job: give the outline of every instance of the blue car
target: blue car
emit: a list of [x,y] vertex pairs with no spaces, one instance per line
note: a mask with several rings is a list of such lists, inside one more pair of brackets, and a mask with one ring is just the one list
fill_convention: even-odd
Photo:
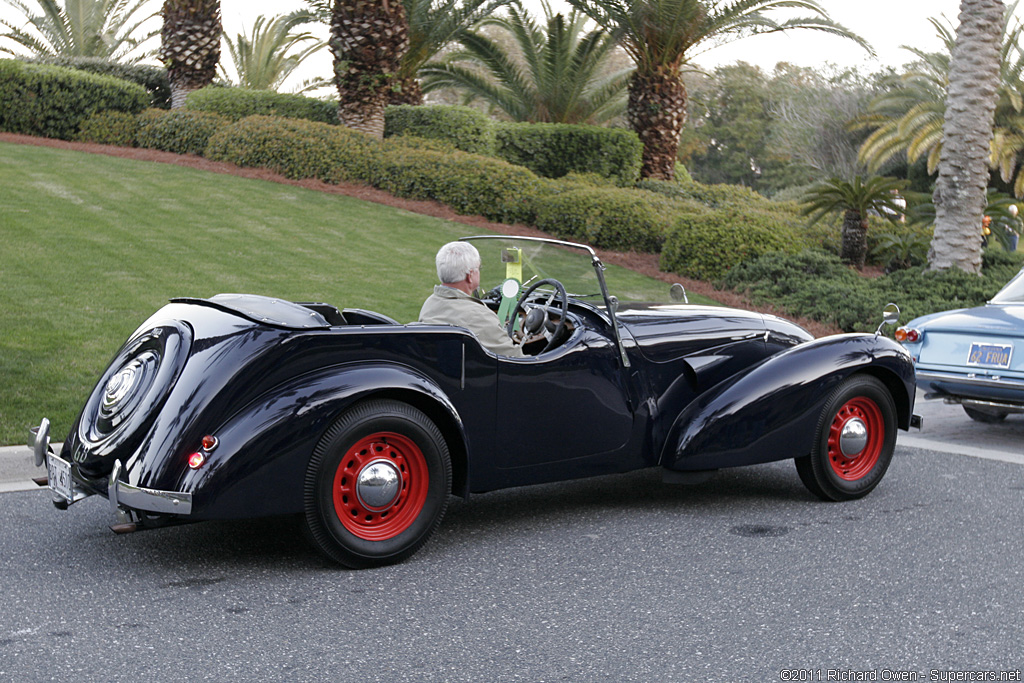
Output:
[[[914,319],[896,331],[896,337],[910,352],[915,363],[917,384],[925,393],[925,399],[944,399],[946,403],[960,404],[968,416],[979,422],[993,423],[1003,421],[1009,413],[1024,413],[1024,269],[985,305],[973,308],[940,312]],[[1015,346],[1022,346],[1022,354],[1015,354]]]

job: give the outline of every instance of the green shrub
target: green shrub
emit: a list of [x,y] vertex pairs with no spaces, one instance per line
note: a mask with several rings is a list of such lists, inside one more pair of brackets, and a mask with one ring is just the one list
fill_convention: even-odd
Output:
[[169,109],[171,105],[170,87],[167,70],[161,67],[136,64],[124,64],[94,57],[39,56],[25,61],[61,66],[87,72],[110,76],[139,84],[150,93],[150,106],[156,108]]
[[535,201],[535,223],[538,228],[562,238],[581,240],[602,248],[648,252],[657,252],[664,242],[667,228],[671,225],[673,213],[677,207],[671,202],[634,190],[610,187],[594,187],[572,182],[561,191],[557,184],[549,184],[544,197]]
[[641,168],[642,144],[633,131],[584,125],[553,124],[509,123],[496,127],[496,155],[508,162],[527,167],[542,177],[559,178],[571,172],[590,173],[613,179],[620,185],[630,186],[636,183]]
[[770,303],[791,315],[805,317],[836,326],[845,331],[873,331],[879,326],[881,308],[888,302],[896,302],[901,310],[901,324],[928,313],[980,305],[991,298],[1020,268],[1022,257],[997,250],[988,250],[984,253],[982,275],[969,274],[955,268],[944,271],[927,271],[922,265],[873,279],[865,278],[841,262],[838,256],[813,249],[794,254],[769,254],[736,266],[724,278],[723,285],[748,294],[756,302]]
[[806,242],[794,224],[769,212],[709,209],[681,214],[669,230],[661,254],[661,269],[698,279],[716,279],[722,277],[733,267],[745,261],[776,251],[789,252],[798,251],[806,246]]
[[139,126],[139,117],[129,113],[114,111],[103,111],[94,114],[83,122],[75,139],[79,141],[128,147],[135,147]]
[[399,105],[385,108],[385,137],[411,136],[445,141],[465,152],[487,155],[493,155],[494,145],[494,128],[490,119],[480,111],[468,107],[435,105],[423,106]]
[[111,77],[87,73],[57,66],[24,63],[14,60],[0,60],[0,131],[18,133],[70,140],[77,134],[80,123],[98,111],[111,110],[136,114],[146,106],[149,96],[141,86]]
[[426,138],[406,135],[395,137],[385,139],[385,144],[390,147],[400,147],[408,149],[425,150],[446,153],[453,153],[459,149],[456,146],[447,140]]
[[448,154],[427,150],[411,150],[392,140],[388,140],[384,146],[376,173],[368,180],[378,187],[398,196],[420,199],[430,199],[442,202],[461,214],[480,214],[492,220],[507,222],[520,222],[529,219],[532,209],[531,198],[537,187],[538,178],[531,171],[492,158],[460,152]]
[[240,166],[267,168],[292,179],[315,178],[329,182],[360,180],[367,182],[375,175],[375,156],[380,152],[381,144],[364,134],[342,127],[315,122],[275,117],[251,116],[224,127],[212,137],[206,151],[206,156],[212,160],[229,162]]
[[189,154],[202,155],[215,132],[229,123],[228,119],[214,113],[183,110],[168,111],[157,109],[150,109],[140,115],[136,143],[139,147],[160,150],[180,154]]
[[664,181],[653,179],[642,179],[637,184],[637,188],[671,197],[696,201],[709,208],[743,211],[754,209],[781,214],[791,215],[796,219],[806,223],[806,218],[801,217],[799,206],[794,202],[775,202],[746,187],[735,185],[719,184],[709,185],[693,182]]
[[253,115],[276,116],[314,121],[332,124],[337,124],[337,103],[292,94],[278,93],[273,91],[255,90],[234,87],[210,86],[190,93],[183,108],[195,111],[204,111],[216,113],[233,120],[239,120]]

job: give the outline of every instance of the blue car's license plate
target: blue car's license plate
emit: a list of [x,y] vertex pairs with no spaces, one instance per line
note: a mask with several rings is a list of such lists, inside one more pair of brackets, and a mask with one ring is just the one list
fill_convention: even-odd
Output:
[[1004,369],[1009,368],[1013,349],[1013,346],[1009,344],[1005,345],[1000,344],[978,343],[976,342],[971,344],[967,361],[967,365],[998,368]]

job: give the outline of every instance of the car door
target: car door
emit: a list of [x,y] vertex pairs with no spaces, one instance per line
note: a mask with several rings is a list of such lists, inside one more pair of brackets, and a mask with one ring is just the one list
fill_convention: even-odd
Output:
[[580,338],[567,345],[536,357],[517,359],[502,357],[498,360],[496,458],[499,469],[527,467],[570,460],[619,450],[629,442],[633,424],[633,411],[628,399],[624,375],[614,342],[592,330],[583,330]]

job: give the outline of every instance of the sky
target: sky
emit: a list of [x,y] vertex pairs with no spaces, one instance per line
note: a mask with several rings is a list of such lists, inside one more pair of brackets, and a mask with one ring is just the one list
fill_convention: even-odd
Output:
[[[937,50],[941,46],[928,19],[945,15],[956,25],[959,0],[819,0],[831,17],[868,41],[878,54],[874,58],[851,41],[810,31],[794,31],[784,34],[753,37],[703,53],[694,61],[703,69],[710,70],[717,66],[742,60],[770,71],[778,61],[786,61],[800,66],[819,67],[829,63],[842,67],[856,66],[866,73],[876,71],[886,66],[898,67],[913,58],[901,45],[909,45],[928,50]],[[253,19],[260,14],[271,15],[282,14],[306,5],[301,0],[221,0],[223,23],[227,33],[233,36],[251,27]],[[330,73],[330,55],[325,51],[313,57],[300,73],[284,85],[286,90],[303,79]],[[527,7],[537,16],[542,16],[541,0],[524,0]],[[561,0],[552,0],[555,11],[569,12],[569,5]],[[0,18],[11,20],[13,11],[5,4],[0,7]],[[1017,14],[1024,17],[1024,5]]]

